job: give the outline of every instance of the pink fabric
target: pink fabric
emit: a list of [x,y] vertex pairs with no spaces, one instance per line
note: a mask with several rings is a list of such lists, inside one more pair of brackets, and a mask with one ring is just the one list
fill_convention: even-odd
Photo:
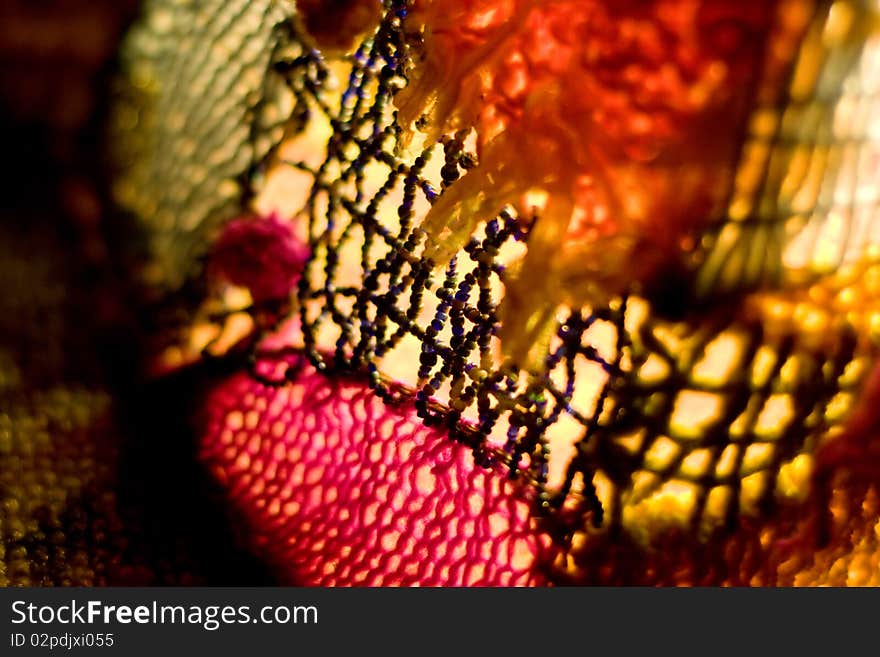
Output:
[[257,383],[245,373],[235,375],[213,390],[206,401],[201,456],[212,474],[228,492],[232,508],[243,519],[245,540],[287,583],[314,585],[535,585],[546,583],[537,566],[544,540],[534,528],[524,492],[502,474],[476,467],[469,449],[452,442],[444,431],[423,426],[411,404],[389,408],[362,383],[326,377],[302,362],[293,383],[278,389]]
[[308,247],[296,237],[290,224],[281,220],[276,214],[265,217],[247,217],[236,219],[227,224],[212,250],[209,262],[209,275],[249,289],[256,303],[287,298],[299,280],[309,253]]

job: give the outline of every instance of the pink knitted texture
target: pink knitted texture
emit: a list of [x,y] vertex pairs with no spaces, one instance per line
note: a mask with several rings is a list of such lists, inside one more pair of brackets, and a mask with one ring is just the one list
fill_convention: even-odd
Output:
[[500,473],[476,467],[470,449],[452,442],[444,431],[423,426],[410,403],[387,407],[364,383],[328,378],[304,363],[292,384],[278,389],[263,385],[244,373],[234,375],[209,393],[200,457],[227,492],[233,509],[244,519],[244,539],[286,582],[304,585],[532,585],[545,583],[536,568],[542,540],[529,519],[529,505],[522,491]]

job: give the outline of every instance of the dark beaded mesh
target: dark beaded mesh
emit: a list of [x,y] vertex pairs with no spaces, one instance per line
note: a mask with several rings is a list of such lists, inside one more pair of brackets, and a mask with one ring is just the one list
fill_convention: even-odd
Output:
[[[731,498],[727,513],[735,517],[742,478],[761,475],[760,505],[771,501],[779,466],[810,446],[832,423],[824,414],[827,404],[843,388],[846,365],[854,358],[855,336],[844,336],[832,351],[809,349],[792,336],[764,337],[760,323],[738,319],[735,312],[705,312],[697,322],[672,323],[648,314],[636,325],[625,326],[626,298],[608,307],[573,312],[559,324],[558,339],[546,362],[548,375],[533,376],[499,365],[489,343],[497,327],[497,281],[505,275],[496,255],[507,243],[527,239],[527,222],[507,211],[485,226],[443,273],[418,257],[421,241],[415,210],[419,198],[429,203],[475,161],[464,145],[464,134],[449,135],[409,160],[395,154],[401,128],[393,122],[392,94],[402,85],[401,64],[406,52],[400,25],[406,3],[390,3],[380,31],[357,50],[338,106],[327,106],[321,86],[329,75],[317,52],[281,64],[293,76],[306,77],[297,104],[328,118],[333,129],[325,160],[315,170],[295,161],[288,164],[311,172],[315,179],[307,205],[309,238],[315,252],[299,288],[306,351],[316,368],[332,372],[354,370],[367,377],[378,395],[390,401],[401,392],[384,377],[378,364],[407,334],[419,339],[418,386],[409,390],[425,423],[446,425],[452,438],[470,446],[479,464],[505,463],[514,477],[525,477],[534,484],[541,509],[551,512],[573,502],[577,517],[589,512],[596,523],[603,521],[603,509],[591,485],[595,473],[602,472],[620,493],[630,490],[634,472],[650,473],[652,483],[638,492],[644,496],[674,476],[697,485],[699,510],[713,486],[729,487]],[[547,489],[548,430],[565,415],[576,420],[581,434],[561,491]],[[718,336],[737,336],[740,361],[725,380],[701,381],[695,369]],[[669,427],[677,398],[688,391],[709,394],[720,403],[710,420],[692,432]],[[609,375],[592,412],[572,407],[577,361],[595,362]],[[794,413],[768,436],[756,428],[760,412],[774,395],[792,400]],[[353,244],[360,251],[359,281],[340,273],[340,253],[354,253]],[[612,349],[600,349],[589,330],[600,321],[617,335]],[[648,450],[660,439],[674,443],[674,456],[663,462],[647,459]],[[364,183],[367,167],[381,168],[384,182],[373,192]],[[666,372],[650,381],[641,374],[648,360],[662,360]],[[443,158],[439,179],[429,177],[425,170],[433,158]],[[448,405],[430,402],[445,383],[451,391]],[[755,375],[758,354],[772,360],[766,376]],[[753,444],[769,448],[760,460],[744,458]],[[697,451],[707,455],[696,469],[681,467]],[[383,224],[389,203],[396,203],[396,226]],[[507,427],[503,444],[486,440],[502,424]],[[797,362],[800,369],[794,378],[782,372],[786,365]],[[625,447],[620,439],[638,433],[638,445]],[[318,347],[316,335],[335,347],[327,352]],[[570,487],[579,474],[584,485],[573,495]],[[721,473],[718,466],[722,456],[734,461]],[[675,346],[663,337],[676,333]]]
[[[15,1],[1,11],[17,29],[0,37],[4,113],[44,113],[58,125],[45,135],[46,163],[32,133],[13,121],[6,129],[9,160],[18,163],[0,232],[0,436],[0,584],[249,584],[272,581],[330,583],[877,584],[880,531],[874,450],[842,447],[827,480],[792,475],[849,416],[874,356],[870,317],[880,293],[880,270],[874,265],[847,271],[840,263],[873,236],[872,155],[875,92],[872,59],[860,59],[869,21],[855,21],[854,36],[821,40],[819,52],[828,72],[817,96],[788,96],[771,121],[753,123],[745,137],[751,153],[769,152],[754,176],[761,199],[744,220],[724,222],[710,231],[718,255],[705,259],[696,291],[711,300],[698,309],[672,293],[651,303],[682,313],[672,320],[636,296],[561,317],[545,376],[532,377],[500,363],[493,343],[507,248],[523,249],[532,220],[507,211],[485,225],[445,272],[423,262],[418,224],[431,200],[476,163],[467,134],[452,134],[410,156],[398,152],[393,100],[407,56],[399,23],[406,3],[389,1],[379,33],[342,62],[323,59],[291,21],[293,3],[256,0],[151,0],[125,51],[123,72],[130,76],[145,59],[157,67],[118,107],[114,147],[141,168],[136,203],[153,200],[169,211],[157,218],[146,205],[134,208],[153,265],[146,280],[166,293],[182,281],[200,281],[200,264],[219,226],[262,188],[271,167],[312,177],[303,214],[313,254],[298,292],[302,335],[278,368],[267,355],[247,374],[237,361],[209,362],[147,383],[135,377],[136,335],[149,329],[128,316],[132,303],[113,274],[99,230],[98,205],[90,190],[94,139],[71,135],[94,108],[95,69],[108,58],[119,3],[54,0],[39,5]],[[805,258],[833,280],[778,294],[714,299],[713,290],[761,278],[792,234],[806,236]],[[776,201],[789,167],[805,159],[820,189],[807,213],[794,213],[796,194]],[[275,164],[284,137],[304,137],[323,126],[329,136],[309,152],[319,158]],[[660,535],[652,551],[642,539],[680,512],[677,499],[688,500],[683,531]],[[195,150],[174,126],[181,115],[204,117]],[[842,99],[851,111],[842,136],[829,127]],[[193,318],[192,296],[171,304],[185,323]],[[828,3],[819,3],[810,39],[823,32]],[[869,3],[841,1],[837,8],[859,16]],[[22,18],[46,13],[58,21],[32,24]],[[93,18],[83,26],[69,18],[71,9]],[[207,426],[190,426],[193,411],[208,417]],[[249,552],[232,547],[242,531]],[[223,379],[205,401],[197,393]]]
[[[445,427],[451,439],[467,445],[480,466],[501,466],[534,489],[535,512],[546,516],[564,537],[588,524],[614,528],[626,523],[626,511],[672,483],[692,495],[687,523],[694,531],[732,525],[742,512],[757,513],[772,506],[783,469],[800,455],[814,452],[819,438],[846,418],[870,359],[851,322],[836,323],[822,341],[811,338],[798,324],[770,329],[766,313],[754,312],[755,297],[736,296],[715,307],[709,302],[680,319],[668,319],[643,298],[619,298],[606,307],[580,308],[561,318],[543,374],[529,374],[500,359],[494,343],[505,270],[501,253],[518,242],[527,243],[532,217],[521,217],[509,208],[483,226],[443,271],[421,257],[424,239],[418,223],[430,203],[477,161],[465,132],[447,135],[410,156],[401,152],[402,127],[395,122],[394,94],[406,84],[405,63],[416,53],[401,27],[408,5],[402,0],[386,0],[382,24],[340,65],[328,63],[292,23],[271,34],[283,44],[273,50],[273,73],[282,73],[293,95],[292,132],[306,134],[311,126],[327,124],[330,135],[320,162],[283,161],[312,180],[300,218],[312,252],[297,292],[303,351],[318,372],[361,376],[380,398],[391,404],[409,397],[424,423]],[[383,360],[415,339],[419,361],[411,361],[403,384],[385,371]],[[549,480],[553,434],[574,448],[557,483]],[[739,240],[743,265],[755,241]],[[590,380],[596,391],[579,399],[577,388]],[[732,250],[726,248],[718,268],[728,267]],[[264,170],[257,166],[251,185],[261,182]],[[751,223],[735,225],[753,237]],[[654,299],[653,306],[670,306],[669,299]],[[284,387],[285,377],[263,382]],[[714,276],[704,268],[700,273],[704,282]],[[335,78],[342,87],[336,92],[328,84]]]

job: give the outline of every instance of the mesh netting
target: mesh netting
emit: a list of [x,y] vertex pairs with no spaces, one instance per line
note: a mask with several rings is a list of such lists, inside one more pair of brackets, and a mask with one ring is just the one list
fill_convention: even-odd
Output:
[[250,179],[255,169],[279,141],[290,118],[290,91],[272,67],[287,41],[281,38],[291,14],[279,3],[267,1],[190,3],[161,0],[144,3],[144,19],[131,31],[122,55],[125,75],[116,86],[110,148],[120,173],[113,185],[113,200],[137,219],[142,228],[134,254],[148,263],[139,274],[148,284],[164,292],[178,288],[194,275],[194,262],[204,251],[204,244],[217,225],[235,215],[252,190]]
[[[478,163],[467,129],[405,151],[393,101],[419,49],[405,33],[406,1],[386,0],[379,29],[346,58],[326,60],[290,16],[277,16],[262,37],[272,44],[255,68],[264,80],[282,76],[287,100],[273,104],[262,97],[232,106],[250,121],[253,107],[272,108],[273,137],[255,141],[253,128],[222,142],[222,152],[235,153],[246,142],[245,166],[210,170],[200,190],[233,176],[258,192],[270,167],[287,170],[300,183],[289,194],[303,201],[290,212],[312,251],[296,293],[297,332],[291,343],[321,374],[359,376],[388,405],[410,400],[423,424],[443,427],[450,438],[469,447],[477,465],[500,470],[529,487],[534,508],[565,536],[585,525],[634,529],[672,522],[703,533],[732,525],[740,515],[766,512],[780,496],[802,499],[808,479],[801,460],[814,452],[821,437],[845,420],[870,361],[870,346],[858,336],[869,301],[848,302],[844,297],[870,265],[853,264],[873,234],[873,198],[852,192],[841,205],[837,180],[845,179],[849,159],[871,158],[874,139],[861,120],[842,141],[830,127],[843,97],[872,108],[873,90],[863,83],[870,71],[863,55],[867,36],[851,34],[840,44],[819,39],[825,54],[810,92],[801,90],[796,59],[788,93],[763,121],[751,121],[740,164],[758,170],[733,192],[731,216],[713,228],[703,245],[693,293],[704,298],[771,280],[780,283],[785,248],[797,241],[808,255],[790,266],[791,278],[815,284],[784,299],[765,294],[741,294],[671,319],[652,309],[682,302],[623,296],[606,305],[563,310],[540,373],[524,371],[500,355],[498,310],[510,261],[526,247],[535,216],[520,216],[510,206],[480,228],[444,270],[423,257],[422,217],[438,196]],[[187,226],[173,227],[135,207],[162,241],[156,250],[172,278],[191,276],[206,248],[175,244],[180,234],[196,233],[201,241],[221,220],[194,207],[189,196],[179,194],[173,211]],[[823,3],[804,39],[802,59],[831,19]],[[253,375],[266,384],[284,388],[297,374],[262,373],[258,356]],[[226,59],[187,68],[215,81],[226,73]],[[215,146],[203,151],[180,150],[184,162],[211,162]],[[178,111],[185,111],[188,90],[171,85]],[[840,279],[816,281],[816,276],[844,266],[851,266]],[[259,2],[238,2],[238,12],[261,12]],[[279,111],[292,142],[281,149]],[[167,200],[169,192],[151,183],[144,188]],[[163,129],[176,130],[174,120],[160,116]],[[848,220],[834,213],[849,206]],[[840,246],[827,257],[827,242]]]
[[529,525],[529,503],[517,484],[476,465],[467,450],[450,442],[442,428],[425,429],[411,406],[389,408],[361,382],[344,378],[329,379],[303,364],[300,356],[271,360],[275,370],[291,364],[299,374],[281,390],[268,389],[243,372],[213,391],[207,402],[201,457],[211,472],[228,488],[230,505],[246,519],[243,539],[285,582],[313,585],[427,586],[506,585],[539,585],[548,580],[535,563],[542,553],[542,539]]

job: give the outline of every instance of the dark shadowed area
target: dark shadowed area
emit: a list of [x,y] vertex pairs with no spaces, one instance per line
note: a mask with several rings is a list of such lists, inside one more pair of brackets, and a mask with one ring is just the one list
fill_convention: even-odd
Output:
[[0,457],[0,585],[232,584],[269,582],[259,566],[236,549],[215,492],[196,466],[187,421],[193,373],[157,385],[143,383],[138,374],[138,339],[123,282],[105,238],[112,221],[103,207],[101,136],[106,103],[105,87],[114,69],[114,55],[125,27],[136,16],[137,3],[131,0],[9,0],[0,5],[0,141],[3,145],[3,202],[0,206]]

